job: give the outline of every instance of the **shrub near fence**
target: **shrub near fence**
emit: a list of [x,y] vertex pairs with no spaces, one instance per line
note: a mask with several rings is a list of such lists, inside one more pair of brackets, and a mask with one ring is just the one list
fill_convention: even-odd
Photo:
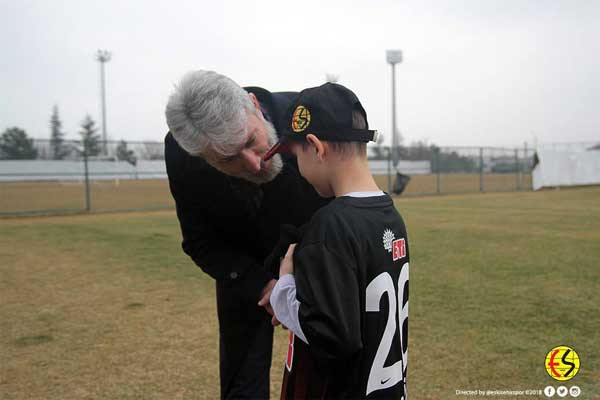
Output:
[[[88,158],[77,141],[65,142],[65,152],[61,160],[54,160],[48,140],[36,140],[37,160],[0,160],[0,215],[8,215],[89,211],[172,208],[174,204],[169,191],[165,165],[163,157],[164,145],[160,142],[106,142],[107,153]],[[434,146],[400,147],[393,153],[386,147],[369,147],[369,163],[378,185],[390,194],[397,172],[411,177],[402,195],[410,195],[531,190],[531,172],[533,151],[524,149],[474,148],[439,148]],[[394,163],[394,157],[400,161]]]

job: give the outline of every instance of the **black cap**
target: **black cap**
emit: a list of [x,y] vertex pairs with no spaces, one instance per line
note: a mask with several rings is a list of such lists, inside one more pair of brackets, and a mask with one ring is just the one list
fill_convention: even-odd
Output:
[[[262,158],[266,161],[278,153],[283,153],[288,150],[290,141],[303,142],[308,134],[313,134],[320,139],[325,141],[346,142],[368,142],[377,140],[377,131],[369,130],[366,113],[360,102],[354,93],[344,86],[333,83],[327,83],[318,87],[309,88],[302,91],[288,112],[286,125],[279,141]],[[353,111],[359,111],[363,116],[367,125],[367,129],[353,129]]]

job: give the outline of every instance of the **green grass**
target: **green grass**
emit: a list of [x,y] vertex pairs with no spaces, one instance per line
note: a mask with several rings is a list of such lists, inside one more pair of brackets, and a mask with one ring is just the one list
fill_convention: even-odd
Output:
[[[181,252],[179,227],[173,211],[156,212],[0,219],[0,399],[212,399],[218,397],[218,340],[213,283]],[[559,385],[545,373],[544,358],[551,348],[562,343],[574,347],[581,358],[581,371],[565,386],[580,385],[583,399],[600,395],[600,361],[596,355],[600,345],[600,268],[600,187],[556,191],[448,196],[400,199],[396,203],[408,226],[411,256],[409,359],[409,389],[412,399],[456,399],[456,389],[528,389]],[[284,331],[277,330],[272,373],[272,396],[277,399],[287,339]]]
[[600,345],[598,307],[600,303],[600,244],[600,190],[595,188],[531,193],[429,198],[398,202],[398,207],[405,216],[411,241],[411,256],[410,369],[412,392],[418,398],[453,398],[452,389],[478,388],[483,389],[540,388],[553,383],[543,367],[544,356],[552,347],[562,344],[570,345],[578,351],[585,366],[571,383],[578,383],[587,394],[600,393],[599,381],[600,363],[594,356]]

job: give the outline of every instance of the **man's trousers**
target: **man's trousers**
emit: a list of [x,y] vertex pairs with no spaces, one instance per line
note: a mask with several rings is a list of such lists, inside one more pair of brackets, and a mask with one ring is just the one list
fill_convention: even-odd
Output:
[[220,347],[220,369],[221,399],[269,399],[270,380],[269,378],[272,354],[273,328],[271,324],[271,316],[261,307],[257,305],[258,299],[250,304],[239,298],[238,294],[224,285],[217,284],[217,306],[219,321]]

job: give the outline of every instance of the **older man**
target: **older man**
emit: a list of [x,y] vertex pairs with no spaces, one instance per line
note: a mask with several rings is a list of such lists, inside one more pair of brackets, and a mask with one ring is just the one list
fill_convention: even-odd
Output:
[[[315,210],[326,204],[300,175],[294,158],[278,155],[265,163],[261,158],[278,139],[277,134],[289,106],[298,94],[293,92],[272,93],[257,87],[242,88],[225,76],[209,71],[198,71],[186,74],[169,99],[166,109],[167,124],[170,130],[165,139],[165,156],[171,192],[174,198],[183,238],[182,248],[201,269],[216,280],[217,310],[219,319],[221,398],[269,399],[269,374],[271,359],[273,331],[268,300],[278,272],[263,268],[263,261],[278,241],[280,224],[301,225],[308,221]],[[267,306],[260,308],[259,301]]]

